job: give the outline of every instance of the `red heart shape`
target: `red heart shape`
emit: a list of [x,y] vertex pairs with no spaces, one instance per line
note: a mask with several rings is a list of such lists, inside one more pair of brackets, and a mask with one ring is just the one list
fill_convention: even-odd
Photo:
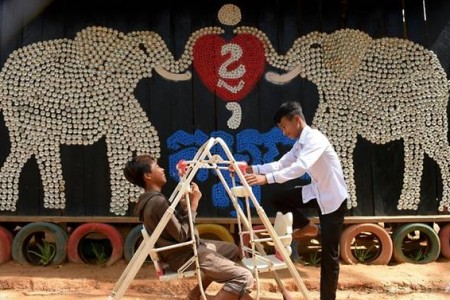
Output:
[[194,68],[202,81],[208,89],[226,101],[239,101],[250,92],[264,71],[265,63],[265,55],[263,43],[253,35],[247,34],[238,34],[230,41],[226,41],[221,37],[215,34],[207,34],[197,39],[193,47],[193,62]]

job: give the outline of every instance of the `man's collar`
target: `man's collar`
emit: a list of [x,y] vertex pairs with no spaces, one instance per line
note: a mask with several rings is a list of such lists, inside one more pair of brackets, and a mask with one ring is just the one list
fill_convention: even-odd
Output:
[[307,125],[302,129],[299,139],[298,138],[298,142],[301,144],[304,144],[305,142],[306,137],[308,133],[311,129],[311,127]]

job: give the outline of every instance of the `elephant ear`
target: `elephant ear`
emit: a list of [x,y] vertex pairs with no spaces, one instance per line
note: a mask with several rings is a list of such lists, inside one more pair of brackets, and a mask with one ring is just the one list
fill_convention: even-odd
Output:
[[359,70],[366,53],[370,47],[373,41],[371,37],[365,33],[360,31],[349,29],[344,29],[335,32],[329,35],[324,39],[323,46],[323,59],[324,67],[331,70],[340,78],[347,79],[351,77],[355,72]]
[[119,31],[104,27],[96,26],[92,26],[86,28],[76,34],[75,43],[80,60],[90,68],[101,70],[105,69],[107,61],[111,61],[111,58],[116,55],[116,51],[120,44],[125,39],[125,35]]

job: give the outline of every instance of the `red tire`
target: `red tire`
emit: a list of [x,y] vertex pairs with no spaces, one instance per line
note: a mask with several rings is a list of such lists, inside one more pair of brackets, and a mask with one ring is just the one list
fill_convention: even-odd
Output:
[[13,236],[11,232],[5,228],[0,226],[0,264],[4,263],[10,260],[11,260],[11,250],[12,246]]
[[[393,251],[393,244],[390,236],[384,228],[376,224],[365,223],[367,224],[355,224],[348,227],[343,231],[340,242],[341,259],[348,264],[354,264],[361,263],[375,265],[387,265],[391,259]],[[367,248],[367,245],[363,246],[363,250],[357,248],[357,240],[358,236],[362,240],[366,239],[365,243],[369,243],[370,247]]]
[[450,259],[450,223],[448,223],[442,227],[439,232],[439,236],[441,247],[441,255],[448,259]]
[[98,233],[106,237],[109,241],[111,245],[112,250],[111,254],[107,259],[105,263],[108,267],[113,264],[122,258],[123,254],[123,246],[124,242],[123,237],[119,231],[114,227],[110,225],[102,223],[85,223],[76,228],[73,232],[69,237],[67,251],[68,260],[73,263],[88,263],[83,259],[82,250],[80,246],[82,240],[92,233]]

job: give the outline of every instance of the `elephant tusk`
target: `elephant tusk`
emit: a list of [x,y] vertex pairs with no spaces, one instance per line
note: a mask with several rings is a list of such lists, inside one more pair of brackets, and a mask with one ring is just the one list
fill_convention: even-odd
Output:
[[160,75],[166,79],[173,81],[181,81],[190,80],[192,77],[191,72],[187,71],[184,73],[179,74],[170,72],[164,69],[163,67],[159,66],[155,66],[155,71]]
[[266,80],[267,80],[272,83],[277,84],[283,84],[287,83],[300,74],[301,70],[300,66],[297,66],[297,67],[291,70],[284,74],[278,74],[274,72],[267,72],[265,76]]

